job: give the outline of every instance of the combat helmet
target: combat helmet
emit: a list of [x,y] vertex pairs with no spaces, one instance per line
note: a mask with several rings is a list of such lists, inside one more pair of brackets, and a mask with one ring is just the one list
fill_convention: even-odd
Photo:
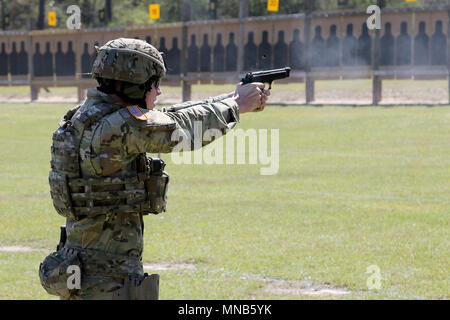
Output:
[[103,91],[114,91],[111,85],[112,80],[118,80],[122,82],[121,89],[117,92],[105,92],[108,93],[115,93],[126,100],[139,103],[143,99],[145,99],[145,93],[151,89],[151,84],[156,82],[159,86],[159,80],[166,75],[166,66],[162,54],[153,46],[143,40],[124,38],[119,38],[110,41],[101,47],[97,48],[97,55],[94,61],[92,71],[92,76],[98,80],[101,86],[99,88]]

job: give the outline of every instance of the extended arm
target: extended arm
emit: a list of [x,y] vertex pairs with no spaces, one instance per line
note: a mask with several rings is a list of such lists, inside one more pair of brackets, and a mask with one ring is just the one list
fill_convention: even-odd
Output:
[[[245,85],[238,85],[234,92],[205,100],[197,102],[187,102],[157,111],[149,110],[145,111],[146,121],[133,120],[133,135],[130,135],[130,139],[134,139],[132,145],[135,145],[138,152],[161,153],[172,152],[173,148],[180,142],[177,138],[181,135],[187,135],[190,140],[191,150],[205,145],[212,142],[213,139],[204,139],[204,133],[208,130],[213,129],[220,130],[221,134],[226,134],[228,130],[232,129],[239,121],[239,117],[241,113],[257,111],[262,111],[265,103],[270,93],[264,91],[264,84],[260,83],[253,83]],[[201,143],[196,140],[194,144],[194,139],[201,139]]]

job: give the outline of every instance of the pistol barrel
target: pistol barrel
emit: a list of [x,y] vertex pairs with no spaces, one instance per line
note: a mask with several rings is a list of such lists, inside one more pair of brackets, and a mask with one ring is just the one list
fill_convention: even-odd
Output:
[[283,79],[289,77],[291,69],[290,67],[284,67],[286,68],[275,69],[262,71],[250,72],[246,74],[244,78],[241,80],[243,84],[254,82],[255,82],[269,83],[270,84],[275,80]]

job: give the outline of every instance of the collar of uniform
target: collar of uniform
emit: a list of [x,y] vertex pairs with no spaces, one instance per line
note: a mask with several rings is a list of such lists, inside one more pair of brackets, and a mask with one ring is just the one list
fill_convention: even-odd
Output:
[[113,104],[118,102],[111,96],[105,93],[93,88],[89,88],[87,91],[87,98],[97,100],[98,102],[102,102],[111,103]]

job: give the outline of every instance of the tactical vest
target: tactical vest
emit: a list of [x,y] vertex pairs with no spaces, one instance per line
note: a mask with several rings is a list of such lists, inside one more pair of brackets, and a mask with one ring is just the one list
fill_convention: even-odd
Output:
[[119,176],[109,177],[83,178],[81,174],[80,163],[80,144],[84,131],[105,116],[118,110],[124,106],[117,104],[110,104],[104,103],[95,105],[85,109],[80,105],[72,109],[65,115],[58,128],[53,134],[51,152],[51,170],[49,175],[50,191],[55,209],[60,215],[75,220],[90,216],[111,213],[126,213],[157,214],[165,211],[169,180],[169,176],[164,170],[165,164],[161,159],[147,157],[145,153],[139,155],[136,160],[136,171]]

